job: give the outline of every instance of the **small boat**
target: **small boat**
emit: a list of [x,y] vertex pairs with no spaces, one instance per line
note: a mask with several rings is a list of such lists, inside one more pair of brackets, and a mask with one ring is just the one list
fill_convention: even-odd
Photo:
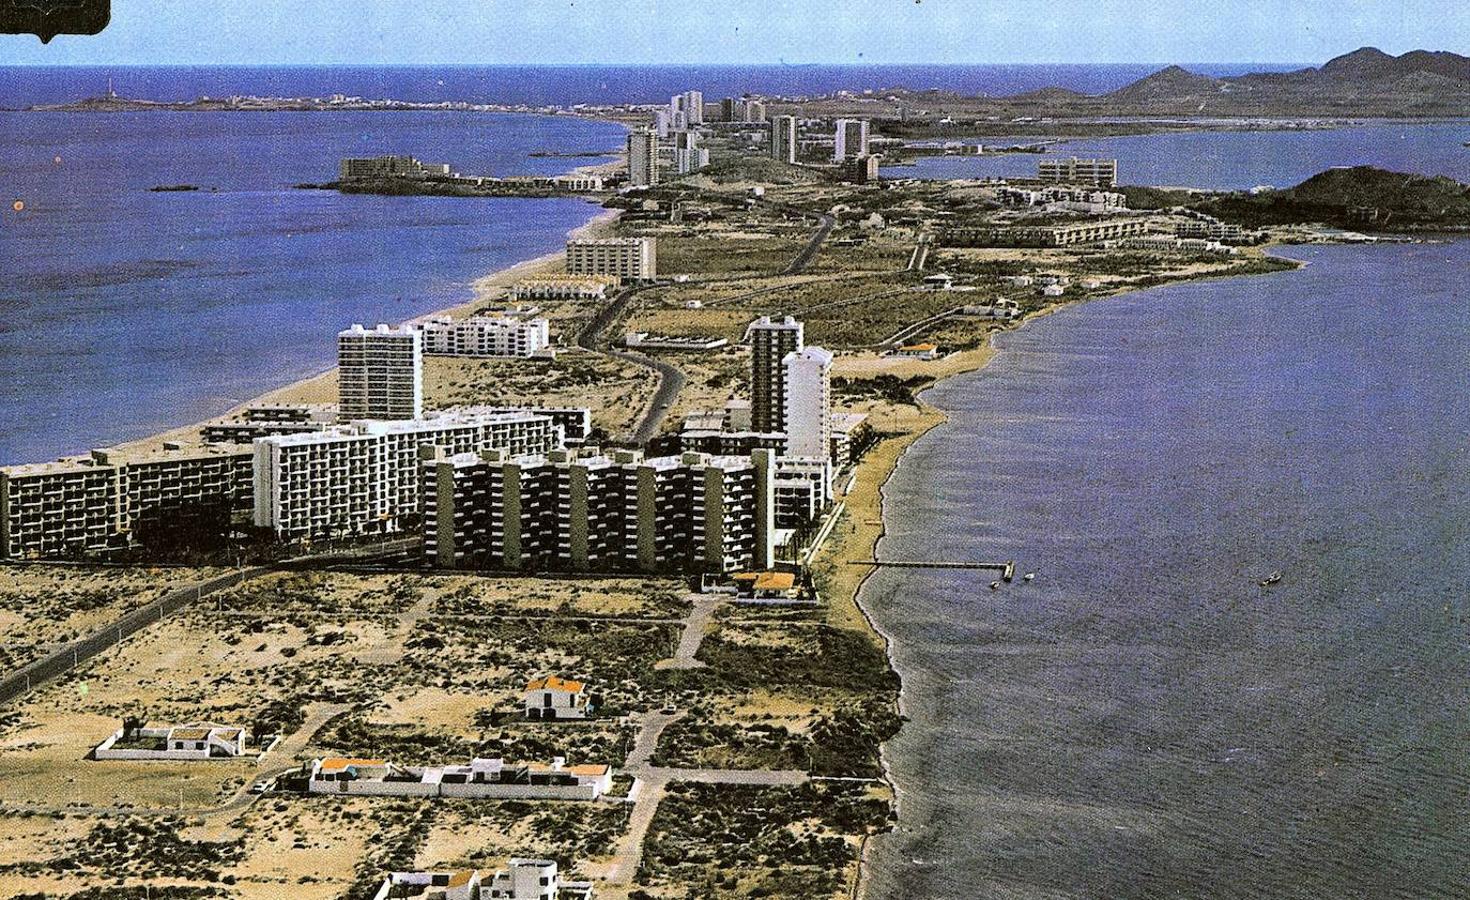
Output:
[[1001,585],[1001,581],[992,581],[990,584],[990,590],[994,591],[999,589]]
[[1273,571],[1267,578],[1263,579],[1258,582],[1260,586],[1265,587],[1273,585],[1282,580],[1282,573],[1279,571]]
[[1028,582],[1034,580],[1035,576],[1035,572],[1030,572],[1023,575],[1023,580],[1028,581]]

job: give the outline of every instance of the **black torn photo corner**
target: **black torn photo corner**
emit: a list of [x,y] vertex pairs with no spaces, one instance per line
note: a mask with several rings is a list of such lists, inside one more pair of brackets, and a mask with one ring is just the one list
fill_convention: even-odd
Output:
[[52,38],[59,34],[93,35],[101,32],[109,24],[111,0],[0,0],[0,34],[34,34],[44,43],[49,43]]

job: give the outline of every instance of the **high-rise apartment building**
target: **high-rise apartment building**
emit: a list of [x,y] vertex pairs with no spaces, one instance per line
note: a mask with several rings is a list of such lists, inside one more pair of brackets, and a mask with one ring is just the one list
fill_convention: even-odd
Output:
[[674,136],[674,159],[676,170],[679,174],[689,174],[705,167],[708,163],[708,150],[699,147],[699,139],[698,132],[693,131],[677,132]]
[[1071,157],[1063,159],[1043,159],[1038,161],[1038,179],[1047,182],[1094,185],[1100,187],[1114,187],[1117,183],[1117,160],[1096,158],[1088,159]]
[[786,435],[785,455],[795,457],[826,458],[830,456],[831,434],[831,398],[830,375],[833,357],[829,351],[819,347],[806,347],[786,355],[782,360],[783,377],[782,430]]
[[797,158],[797,126],[795,117],[787,115],[775,116],[771,125],[771,136],[770,151],[773,158],[789,163],[795,163]]
[[566,271],[573,275],[603,275],[615,277],[624,282],[648,281],[656,277],[656,241],[652,236],[568,240],[566,244]]
[[396,420],[418,418],[422,413],[422,337],[419,331],[409,327],[393,328],[383,323],[370,330],[358,323],[338,335],[339,419],[343,421],[362,419]]
[[518,456],[502,453],[452,455],[425,451],[423,477],[425,551],[429,561],[446,568],[609,571],[628,570],[698,573],[770,566],[774,521],[773,465],[770,451],[724,457],[693,453],[647,459],[635,451],[619,451],[610,457],[590,449]]
[[751,347],[752,356],[751,381],[751,429],[756,432],[780,432],[784,426],[785,382],[786,370],[783,363],[788,355],[802,351],[804,347],[804,333],[802,323],[787,315],[778,321],[764,316],[749,325],[745,336]]
[[868,120],[839,119],[835,122],[833,160],[838,164],[861,155],[868,155],[869,125]]
[[735,98],[727,97],[720,100],[720,120],[727,123],[739,121],[738,114],[738,102]]
[[686,115],[686,122],[691,126],[703,124],[704,99],[701,91],[693,90],[682,93],[683,110]]
[[657,148],[658,136],[655,131],[643,130],[629,131],[627,139],[627,153],[629,177],[628,182],[631,187],[644,187],[659,183]]
[[746,100],[743,105],[744,121],[747,123],[764,123],[766,120],[766,109],[765,105],[762,101],[754,100]]

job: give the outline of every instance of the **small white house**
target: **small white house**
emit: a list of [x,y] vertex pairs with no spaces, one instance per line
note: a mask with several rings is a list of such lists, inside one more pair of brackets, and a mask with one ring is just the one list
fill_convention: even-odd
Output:
[[551,676],[531,680],[523,692],[524,715],[529,719],[585,719],[590,711],[590,698],[583,682]]
[[145,726],[128,733],[125,728],[118,729],[93,751],[96,760],[200,760],[237,758],[243,754],[246,734],[242,728],[206,723],[196,723],[174,726]]
[[481,897],[493,900],[589,900],[593,895],[593,885],[589,882],[575,882],[561,879],[556,861],[541,859],[511,858],[506,869],[498,870],[491,879],[488,890],[482,890]]
[[924,277],[923,283],[926,288],[934,290],[951,290],[954,285],[954,280],[952,276],[944,273],[936,273]]
[[962,308],[965,314],[985,318],[1007,321],[1014,319],[1019,315],[1019,306],[1016,301],[1005,298],[997,298],[988,304],[979,304]]
[[1043,287],[1041,291],[1042,295],[1046,297],[1060,297],[1065,295],[1065,286],[1058,284],[1050,284]]
[[894,352],[894,356],[924,360],[933,360],[939,356],[939,347],[932,343],[920,343],[901,347]]
[[388,875],[373,900],[384,900],[413,897],[417,900],[478,900],[485,895],[480,874],[477,870],[459,870],[455,871],[419,872],[396,872]]

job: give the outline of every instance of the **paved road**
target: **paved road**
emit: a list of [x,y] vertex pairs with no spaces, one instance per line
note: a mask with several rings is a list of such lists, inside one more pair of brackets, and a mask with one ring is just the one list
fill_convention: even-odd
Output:
[[643,286],[633,286],[623,290],[606,306],[599,310],[590,322],[576,336],[575,343],[584,350],[604,356],[629,362],[654,371],[658,379],[658,386],[641,416],[625,438],[636,444],[644,444],[656,434],[679,392],[686,382],[684,374],[672,364],[642,354],[624,350],[612,349],[606,335],[607,330],[620,319],[624,311]]
[[690,613],[684,620],[684,629],[673,657],[657,662],[654,667],[662,669],[686,669],[703,668],[707,665],[696,657],[705,635],[706,630],[716,608],[725,598],[718,594],[700,594],[692,597],[693,604]]
[[652,781],[683,781],[710,784],[777,786],[802,784],[812,779],[808,772],[797,770],[746,770],[648,767],[642,770],[642,776]]
[[782,274],[787,275],[794,275],[802,273],[807,268],[818,252],[822,244],[829,235],[835,224],[835,217],[828,214],[820,214],[819,223],[808,244],[797,256]]

